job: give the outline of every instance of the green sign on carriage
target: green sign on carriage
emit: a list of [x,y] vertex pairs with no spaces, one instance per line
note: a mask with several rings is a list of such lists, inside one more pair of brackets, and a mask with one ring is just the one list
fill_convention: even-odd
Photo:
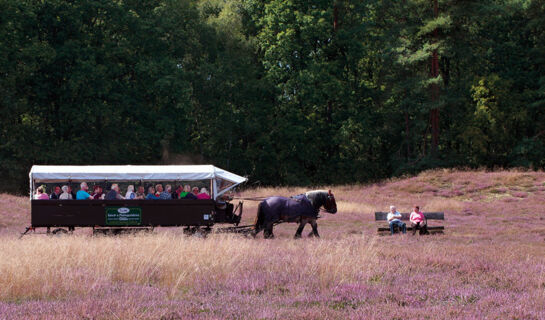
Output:
[[142,209],[139,207],[105,207],[105,224],[109,226],[122,226],[141,225],[142,219]]

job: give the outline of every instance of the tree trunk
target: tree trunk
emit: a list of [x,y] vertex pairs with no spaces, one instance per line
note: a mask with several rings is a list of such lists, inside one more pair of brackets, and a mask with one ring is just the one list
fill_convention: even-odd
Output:
[[[432,155],[436,155],[438,147],[439,141],[439,109],[435,106],[430,111],[432,138],[431,151]],[[437,49],[434,49],[432,54],[431,69],[431,78],[437,78],[439,74],[439,65]],[[439,86],[436,82],[431,85],[431,97],[433,104],[437,103],[439,96]],[[437,18],[438,16],[438,0],[433,0],[434,9],[434,17]],[[434,42],[437,42],[438,32],[436,28],[433,33]]]
[[334,16],[333,27],[335,32],[337,31],[338,25],[338,10],[337,1],[334,1]]
[[409,116],[408,111],[405,111],[405,117],[406,135],[407,153],[407,160],[411,159],[410,158],[410,135],[409,128],[410,130],[409,123]]

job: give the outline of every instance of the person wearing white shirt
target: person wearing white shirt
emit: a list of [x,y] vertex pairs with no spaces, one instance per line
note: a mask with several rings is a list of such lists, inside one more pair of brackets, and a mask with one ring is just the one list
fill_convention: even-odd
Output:
[[134,185],[128,185],[127,190],[125,197],[125,199],[130,200],[132,200],[136,198],[136,193],[134,191]]
[[59,199],[60,200],[71,200],[73,199],[72,195],[69,191],[69,187],[66,185],[65,185],[61,188],[63,192],[60,194]]
[[389,223],[389,227],[392,236],[394,233],[394,227],[397,226],[405,235],[406,231],[406,225],[405,223],[401,221],[402,215],[397,211],[395,206],[391,205],[393,206],[390,206],[390,211],[387,216],[387,219]]

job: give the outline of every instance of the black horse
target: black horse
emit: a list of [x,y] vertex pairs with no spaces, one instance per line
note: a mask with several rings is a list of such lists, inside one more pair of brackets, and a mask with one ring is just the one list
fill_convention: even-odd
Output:
[[316,221],[321,207],[323,206],[328,213],[335,214],[337,211],[336,202],[334,196],[331,191],[319,190],[307,192],[303,194],[289,198],[276,196],[267,198],[259,204],[254,229],[252,233],[254,238],[263,229],[265,238],[273,238],[273,228],[274,224],[282,222],[293,222],[300,223],[294,238],[300,238],[303,230],[306,224],[310,223],[312,227],[312,231],[309,236],[319,237]]

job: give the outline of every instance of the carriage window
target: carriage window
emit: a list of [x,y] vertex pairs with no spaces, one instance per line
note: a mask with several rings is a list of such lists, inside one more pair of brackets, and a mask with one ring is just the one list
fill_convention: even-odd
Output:
[[235,185],[234,183],[223,179],[217,179],[217,194],[218,196],[223,194],[225,193],[234,187]]

